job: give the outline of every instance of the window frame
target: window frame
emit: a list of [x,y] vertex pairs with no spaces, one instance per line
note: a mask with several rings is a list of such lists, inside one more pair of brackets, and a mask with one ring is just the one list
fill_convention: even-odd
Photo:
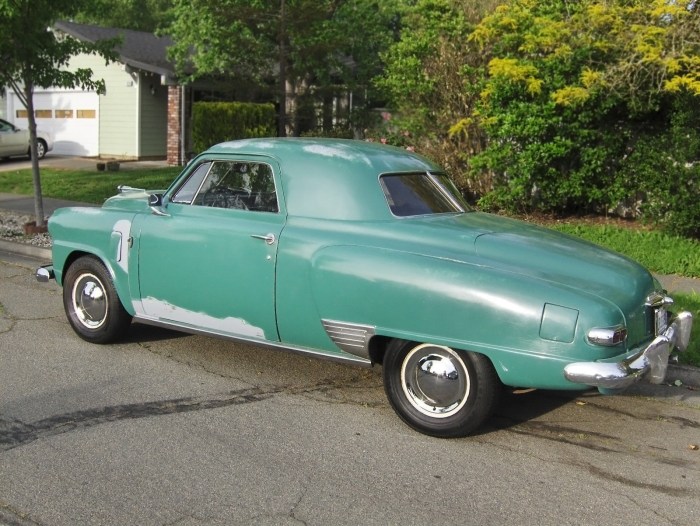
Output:
[[[410,171],[406,172],[389,172],[380,174],[378,180],[383,195],[390,213],[393,217],[400,219],[422,217],[428,217],[440,215],[457,215],[474,211],[459,194],[456,187],[452,182],[453,190],[457,193],[459,197],[455,196],[450,189],[446,187],[440,179],[440,177],[450,178],[445,172],[439,171]],[[426,177],[437,191],[455,210],[439,212],[431,212],[411,214],[396,214],[391,204],[390,198],[393,199],[386,184],[382,179],[388,177],[395,177],[399,176],[417,176]]]
[[[203,158],[189,171],[180,184],[175,184],[172,191],[167,192],[171,195],[170,202],[179,205],[203,208],[218,208],[224,210],[238,210],[238,211],[269,214],[282,214],[282,207],[278,183],[276,174],[278,173],[274,164],[271,159],[249,158],[245,157],[227,158],[218,158]],[[276,210],[253,209],[247,208],[225,207],[217,207],[194,203],[205,184],[211,176],[211,173],[217,163],[223,163],[231,165],[239,164],[256,165],[266,165],[269,171],[269,177],[272,181],[273,189],[276,205]],[[200,168],[206,164],[210,164],[206,171],[189,202],[176,200],[177,195],[197,173]],[[251,194],[254,193],[251,189]]]

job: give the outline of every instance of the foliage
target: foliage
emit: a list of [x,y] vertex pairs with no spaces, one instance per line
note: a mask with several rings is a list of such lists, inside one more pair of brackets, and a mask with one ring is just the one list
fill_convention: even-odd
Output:
[[512,0],[484,19],[469,37],[489,59],[487,79],[482,88],[478,116],[489,138],[488,147],[471,161],[472,172],[494,179],[494,191],[480,201],[484,207],[517,211],[607,212],[626,200],[633,208],[641,198],[648,217],[668,223],[685,234],[698,234],[700,212],[684,210],[699,197],[697,178],[685,165],[700,158],[698,140],[686,138],[686,131],[695,137],[700,120],[698,109],[700,70],[699,46],[700,16],[696,2],[669,2],[658,0],[645,2],[584,0],[580,2]]
[[193,145],[197,153],[204,151],[213,145],[223,141],[256,137],[266,137],[275,135],[275,107],[271,104],[262,104],[231,102],[198,102],[193,105]]
[[[171,51],[180,73],[192,79],[204,75],[233,79],[235,83],[250,82],[264,88],[272,85],[280,114],[279,135],[285,135],[288,129],[295,135],[317,126],[319,107],[323,127],[329,130],[333,125],[331,110],[334,98],[349,90],[355,95],[346,115],[347,126],[353,124],[368,100],[365,94],[369,88],[369,80],[379,69],[378,52],[387,45],[390,37],[391,5],[396,1],[357,0],[260,0],[253,2],[246,0],[174,0],[173,21],[168,30],[176,42]],[[293,118],[286,119],[289,110]]]
[[384,138],[391,144],[411,146],[440,163],[452,174],[460,187],[468,193],[483,194],[491,188],[488,180],[470,178],[467,169],[468,158],[484,149],[486,137],[474,113],[485,63],[481,55],[473,53],[465,44],[466,37],[477,22],[497,4],[497,0],[476,3],[457,0],[419,0],[415,2],[405,2],[400,11],[401,29],[400,37],[382,56],[385,66],[384,73],[374,81],[388,101],[391,110],[385,113],[381,126],[369,132],[372,136]]
[[51,29],[57,18],[70,17],[86,4],[89,0],[0,0],[0,86],[12,88],[27,110],[30,135],[30,142],[35,203],[35,213],[37,225],[44,225],[44,219],[40,175],[36,147],[36,124],[33,105],[33,95],[35,87],[46,88],[52,87],[92,89],[99,92],[104,91],[104,81],[92,79],[92,72],[89,68],[65,69],[71,57],[81,53],[98,54],[108,59],[113,56],[114,42],[83,42],[55,34]]
[[[116,172],[90,172],[82,170],[66,170],[47,168],[43,168],[42,173],[44,192],[47,197],[94,204],[100,204],[107,198],[117,194],[117,186],[122,185],[154,190],[167,188],[182,169],[178,167],[153,169],[123,170]],[[32,189],[29,170],[17,170],[0,173],[0,192],[11,193],[21,195],[31,195]]]
[[383,56],[387,70],[377,83],[386,94],[392,119],[372,135],[402,137],[409,133],[416,148],[446,166],[467,197],[480,198],[482,208],[515,212],[539,211],[643,214],[650,220],[665,225],[671,232],[698,236],[700,211],[695,204],[700,196],[694,162],[700,161],[700,143],[697,139],[700,122],[700,5],[695,1],[637,0],[546,0],[503,0],[500,5],[452,0],[419,0],[406,4],[401,14],[402,38]]
[[104,27],[121,28],[143,31],[152,32],[166,26],[169,20],[168,14],[173,2],[169,0],[92,0],[74,17],[77,22],[99,25]]

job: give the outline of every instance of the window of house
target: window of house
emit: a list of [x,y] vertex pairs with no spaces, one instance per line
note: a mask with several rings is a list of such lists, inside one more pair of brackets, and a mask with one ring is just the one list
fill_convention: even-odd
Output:
[[52,110],[35,110],[35,117],[38,118],[45,118],[49,119],[52,118],[53,114]]
[[56,119],[68,119],[73,118],[73,110],[62,110],[58,109],[53,112]]

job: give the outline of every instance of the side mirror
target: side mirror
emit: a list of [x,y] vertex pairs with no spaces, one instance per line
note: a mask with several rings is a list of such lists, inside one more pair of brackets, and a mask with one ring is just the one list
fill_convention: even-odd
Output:
[[163,194],[150,194],[148,202],[149,206],[153,214],[161,216],[170,216],[165,210],[164,203]]

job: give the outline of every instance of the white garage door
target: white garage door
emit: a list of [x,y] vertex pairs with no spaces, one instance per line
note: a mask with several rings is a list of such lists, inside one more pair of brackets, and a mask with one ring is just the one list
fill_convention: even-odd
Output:
[[[99,99],[97,93],[78,91],[57,91],[38,92],[34,94],[34,103],[37,127],[51,133],[54,139],[54,146],[53,153],[64,155],[91,156],[97,156],[99,152],[99,123],[98,119]],[[16,95],[11,93],[8,102],[8,120],[12,120],[17,127],[28,128],[26,111],[19,101]]]

